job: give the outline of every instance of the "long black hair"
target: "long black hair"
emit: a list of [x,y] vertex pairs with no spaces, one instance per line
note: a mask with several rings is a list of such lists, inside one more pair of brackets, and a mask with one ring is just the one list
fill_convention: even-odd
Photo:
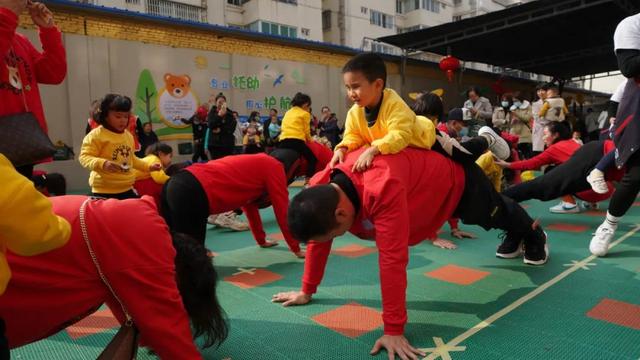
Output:
[[161,142],[158,142],[148,146],[145,151],[145,155],[147,155],[152,154],[158,156],[160,152],[161,153],[169,155],[168,154],[173,154],[173,150],[172,147],[165,143]]
[[551,135],[556,134],[559,136],[553,141],[553,144],[563,140],[567,140],[572,138],[571,129],[570,131],[569,125],[562,122],[553,122],[546,125],[548,130]]
[[184,305],[192,324],[194,338],[202,337],[204,339],[203,348],[219,345],[228,337],[228,327],[226,321],[226,316],[219,303],[216,295],[217,275],[213,265],[212,259],[207,256],[207,252],[203,244],[191,236],[181,233],[172,233],[173,245],[176,250],[175,264],[177,285]]

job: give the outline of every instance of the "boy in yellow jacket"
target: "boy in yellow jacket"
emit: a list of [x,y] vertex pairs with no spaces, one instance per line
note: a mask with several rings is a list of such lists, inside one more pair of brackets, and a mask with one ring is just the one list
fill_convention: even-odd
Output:
[[69,239],[71,230],[70,225],[66,220],[54,214],[49,200],[42,194],[36,190],[32,182],[17,172],[7,158],[0,154],[0,182],[3,188],[0,194],[0,295],[4,292],[11,276],[11,272],[5,256],[6,249],[21,256],[34,256],[63,246]]
[[354,103],[347,115],[343,139],[336,147],[330,166],[342,162],[346,154],[364,146],[370,147],[361,154],[353,167],[353,171],[364,171],[370,166],[375,156],[379,154],[396,154],[408,146],[426,149],[430,149],[436,140],[435,128],[432,122],[422,118],[417,120],[415,114],[398,94],[391,89],[386,89],[386,68],[383,60],[375,53],[363,53],[352,58],[343,68],[343,80],[350,98]]

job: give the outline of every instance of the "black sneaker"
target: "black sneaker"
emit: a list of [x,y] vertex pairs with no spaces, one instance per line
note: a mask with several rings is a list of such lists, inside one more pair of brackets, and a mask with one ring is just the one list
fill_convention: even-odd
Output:
[[502,239],[502,243],[498,247],[496,253],[496,257],[508,259],[519,257],[522,253],[522,237],[518,234],[508,232],[504,232],[498,236]]
[[543,265],[548,261],[549,255],[549,251],[547,243],[547,235],[537,223],[534,223],[533,227],[533,231],[528,234],[525,238],[524,251],[524,258],[523,260],[525,264],[536,265]]

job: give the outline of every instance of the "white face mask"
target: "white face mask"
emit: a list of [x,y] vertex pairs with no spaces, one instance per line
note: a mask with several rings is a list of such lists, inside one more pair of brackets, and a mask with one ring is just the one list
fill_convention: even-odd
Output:
[[502,107],[506,107],[505,108],[509,106],[509,105],[508,101],[502,101],[501,103]]
[[516,108],[520,108],[522,104],[521,102],[517,101],[513,104]]

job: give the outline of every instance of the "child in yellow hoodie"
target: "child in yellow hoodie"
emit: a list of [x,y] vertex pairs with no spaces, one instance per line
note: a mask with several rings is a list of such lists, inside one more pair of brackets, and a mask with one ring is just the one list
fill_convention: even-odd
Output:
[[34,256],[63,246],[68,241],[71,231],[70,224],[64,219],[53,213],[50,201],[42,194],[36,190],[32,182],[17,172],[7,158],[0,153],[0,182],[2,186],[0,193],[0,295],[4,292],[11,276],[11,272],[5,256],[6,249],[16,254],[23,256]]
[[317,159],[314,154],[306,144],[307,142],[312,140],[311,135],[311,115],[310,111],[311,103],[311,99],[308,95],[301,93],[296,93],[291,102],[291,109],[286,112],[282,120],[281,131],[278,147],[291,149],[296,151],[307,160],[307,165],[306,182],[313,176],[316,167]]
[[365,146],[370,147],[360,155],[353,168],[354,171],[364,171],[370,166],[375,156],[379,154],[396,154],[408,146],[429,149],[434,144],[436,137],[434,124],[425,118],[417,119],[415,114],[398,94],[391,89],[386,88],[386,68],[383,60],[375,53],[363,53],[352,58],[343,68],[343,79],[349,97],[354,103],[347,115],[343,139],[336,147],[330,166],[342,161],[347,153]]
[[160,164],[163,169],[152,172],[146,172],[135,170],[135,179],[134,187],[138,195],[141,196],[145,195],[152,196],[156,202],[156,204],[160,209],[160,196],[163,185],[171,178],[163,171],[170,166],[172,161],[173,151],[172,147],[162,142],[158,142],[147,147],[145,151],[146,156],[141,160],[150,166],[156,164]]
[[161,165],[157,163],[153,164],[147,164],[134,155],[134,137],[127,129],[132,105],[130,98],[115,94],[108,94],[101,102],[97,121],[101,125],[87,134],[83,141],[79,158],[81,165],[91,171],[89,183],[92,188],[92,195],[108,198],[125,199],[138,197],[133,190],[135,179],[134,169],[144,172],[157,171],[161,169]]

